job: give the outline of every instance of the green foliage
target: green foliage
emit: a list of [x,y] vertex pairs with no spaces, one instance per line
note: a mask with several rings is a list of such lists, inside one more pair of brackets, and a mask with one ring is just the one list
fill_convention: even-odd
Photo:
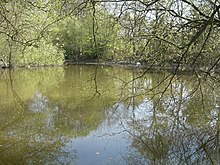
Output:
[[57,46],[53,46],[48,36],[51,25],[59,18],[59,14],[54,15],[56,14],[55,7],[57,11],[59,7],[59,1],[54,1],[53,5],[44,1],[36,1],[32,2],[20,1],[15,1],[13,0],[0,4],[1,11],[0,19],[2,20],[0,24],[0,31],[1,55],[9,65],[19,64],[20,65],[28,65],[26,64],[40,65],[63,64],[63,55],[62,50],[58,50]]
[[78,20],[75,17],[71,19],[69,18],[65,19],[58,23],[56,27],[54,27],[52,32],[51,35],[52,39],[53,37],[53,42],[55,46],[56,44],[59,48],[64,50],[66,60],[67,59],[72,59],[77,57],[80,53],[80,47],[82,40],[82,32],[81,28],[82,26]]
[[[41,65],[62,64],[64,60],[79,61],[92,61],[96,60],[111,61],[124,61],[128,62],[141,61],[158,65],[169,65],[178,62],[186,64],[194,64],[211,65],[215,63],[219,49],[218,20],[215,10],[214,4],[210,5],[208,1],[198,2],[193,1],[189,3],[182,1],[164,1],[152,3],[149,7],[139,1],[121,2],[124,4],[110,2],[102,3],[91,1],[63,1],[57,0],[48,2],[40,0],[36,0],[32,2],[22,0],[18,1],[13,0],[11,1],[5,1],[0,3],[1,14],[0,17],[0,42],[1,56],[9,63],[13,63],[21,65]],[[211,13],[215,14],[212,21]],[[185,57],[178,61],[182,55]],[[196,7],[192,5],[195,3]]]
[[76,61],[85,60],[91,60],[89,61],[100,59],[106,60],[111,59],[115,55],[114,49],[118,49],[115,47],[117,44],[117,34],[119,31],[119,27],[116,23],[113,18],[111,18],[109,14],[100,9],[96,12],[95,23],[93,19],[93,12],[90,8],[83,17],[79,17],[73,16],[65,18],[64,20],[60,21],[56,27],[52,30],[51,36],[53,39],[53,43],[59,47],[59,48],[64,50],[65,54],[65,59],[70,60]]
[[14,62],[19,65],[27,65],[33,66],[52,65],[61,65],[64,63],[64,59],[63,52],[62,50],[55,46],[51,43],[49,43],[42,39],[40,41],[37,46],[32,46],[26,47],[26,49],[21,53],[16,56],[15,57]]

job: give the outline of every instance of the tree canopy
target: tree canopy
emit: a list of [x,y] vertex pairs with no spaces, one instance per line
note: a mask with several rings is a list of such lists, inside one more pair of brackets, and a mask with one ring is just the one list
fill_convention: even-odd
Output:
[[66,60],[77,62],[82,61],[123,61],[129,63],[139,61],[145,64],[152,64],[160,66],[173,65],[178,69],[182,67],[182,64],[186,66],[198,66],[204,68],[208,73],[217,67],[220,59],[218,54],[219,48],[220,6],[219,2],[215,0],[144,0],[81,0],[74,1],[68,0],[43,1],[41,0],[29,1],[25,0],[17,1],[14,0],[10,1],[5,0],[0,2],[0,48],[1,58],[10,65],[16,64],[23,65],[42,65],[61,64]]

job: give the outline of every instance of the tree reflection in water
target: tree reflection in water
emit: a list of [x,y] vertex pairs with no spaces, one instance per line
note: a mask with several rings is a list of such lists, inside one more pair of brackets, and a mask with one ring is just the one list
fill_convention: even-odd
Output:
[[[2,74],[0,81],[1,94],[0,99],[0,164],[80,164],[87,164],[92,161],[96,164],[118,164],[123,165],[130,164],[134,165],[157,164],[173,165],[180,164],[216,164],[220,163],[219,127],[220,91],[218,77],[212,78],[203,78],[199,75],[173,75],[169,73],[145,73],[122,68],[83,66],[71,66],[73,67],[22,70],[22,69]],[[98,91],[101,95],[93,95]]]
[[[201,79],[195,79],[190,81],[183,78],[178,77],[172,81],[172,83],[167,85],[167,82],[163,82],[164,85],[158,85],[157,78],[141,77],[143,78],[130,82],[133,84],[127,87],[130,88],[130,93],[124,94],[131,97],[125,99],[128,106],[127,110],[131,112],[130,115],[123,119],[123,126],[132,140],[131,148],[135,148],[136,152],[131,153],[126,156],[124,154],[124,159],[127,160],[128,164],[207,164],[217,164],[220,162],[219,123],[219,101],[218,88],[212,89],[217,85],[211,81],[207,85],[207,79],[203,83]],[[147,78],[151,83],[144,86],[143,83]],[[140,83],[142,88],[137,91],[131,89],[140,87]],[[148,93],[148,97],[143,99],[142,93],[144,93],[145,97]],[[157,89],[153,87],[157,85]]]

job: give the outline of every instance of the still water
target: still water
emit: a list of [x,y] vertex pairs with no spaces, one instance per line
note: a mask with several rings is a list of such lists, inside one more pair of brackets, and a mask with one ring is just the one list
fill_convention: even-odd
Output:
[[200,75],[174,75],[164,72],[152,73],[134,69],[100,66],[82,65],[68,67],[50,68],[40,68],[5,70],[0,70],[0,164],[19,165],[25,164],[30,165],[41,164],[50,165],[54,164],[87,165],[145,165],[210,164],[220,164],[220,126],[219,122],[220,98],[220,85],[218,77],[204,77]]

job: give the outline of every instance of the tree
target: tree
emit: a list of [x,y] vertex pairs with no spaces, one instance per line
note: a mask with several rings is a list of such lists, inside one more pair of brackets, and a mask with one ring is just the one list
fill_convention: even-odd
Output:
[[[54,46],[50,44],[48,39],[46,33],[48,33],[49,28],[57,19],[53,19],[60,14],[57,14],[54,6],[58,5],[59,1],[56,1],[52,4],[41,1],[40,0],[31,2],[29,1],[12,1],[5,1],[0,3],[1,13],[0,11],[0,16],[1,24],[0,22],[1,47],[2,53],[1,51],[2,57],[8,63],[10,67],[15,63],[27,63],[31,62],[38,63],[38,60],[40,60],[42,64],[45,59],[42,54],[42,58],[37,58],[35,61],[30,57],[26,54],[39,54],[43,51],[48,53],[52,61],[53,59],[53,54],[61,55],[58,50]],[[58,59],[52,62],[61,63]],[[62,62],[62,57],[58,57],[59,58]]]
[[[208,71],[212,70],[219,60],[216,51],[211,54],[216,54],[210,59],[210,47],[213,47],[209,44],[214,36],[214,39],[218,33],[219,21],[219,2],[207,0],[201,2],[196,0],[192,1],[184,0],[172,1],[174,0],[164,1],[155,0],[149,1],[138,0],[138,1],[107,1],[101,3],[113,3],[114,8],[114,14],[118,21],[121,25],[122,29],[127,30],[129,35],[136,38],[133,43],[133,53],[138,46],[143,48],[137,41],[145,41],[143,52],[142,54],[147,59],[158,61],[155,63],[162,63],[172,61],[178,64],[176,69],[179,69],[181,63],[192,65],[203,62],[209,59],[209,67]],[[121,32],[125,37],[126,33]],[[109,9],[111,13],[113,7]],[[129,36],[126,36],[127,40]],[[211,49],[212,51],[217,49]],[[127,17],[128,19],[123,19]]]

